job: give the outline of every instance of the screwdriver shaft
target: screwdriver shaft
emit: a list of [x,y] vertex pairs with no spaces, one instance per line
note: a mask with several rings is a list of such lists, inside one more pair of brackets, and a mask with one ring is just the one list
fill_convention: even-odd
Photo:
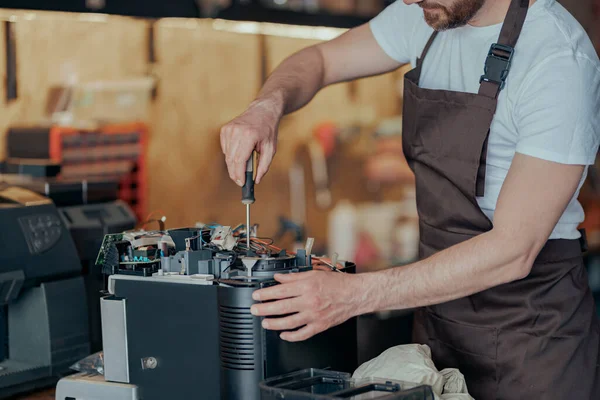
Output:
[[250,229],[251,231],[250,224],[250,204],[246,204],[246,224],[247,238],[246,237],[247,244],[247,248],[249,252],[250,250]]
[[246,205],[246,225],[247,239],[246,237],[247,251],[249,252],[251,251],[250,246],[250,233],[251,229],[250,222],[250,205],[255,202],[254,191],[254,153],[252,153],[249,159],[246,164],[245,183],[242,189],[242,203]]

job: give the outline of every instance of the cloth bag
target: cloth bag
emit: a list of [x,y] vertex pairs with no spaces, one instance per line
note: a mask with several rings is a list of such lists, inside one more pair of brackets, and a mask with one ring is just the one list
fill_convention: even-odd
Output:
[[428,385],[432,387],[436,400],[474,400],[468,393],[466,382],[463,375],[458,369],[450,368],[438,371],[432,360],[431,350],[427,345],[409,344],[390,348],[377,357],[364,363],[354,372],[353,377],[357,379],[366,378],[381,378]]

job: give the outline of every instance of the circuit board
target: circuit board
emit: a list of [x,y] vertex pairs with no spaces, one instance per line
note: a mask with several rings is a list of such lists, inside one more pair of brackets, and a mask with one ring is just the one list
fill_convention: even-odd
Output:
[[124,234],[120,233],[121,234],[111,234],[105,235],[101,246],[95,263],[96,267],[103,267],[105,263],[106,254],[112,243],[117,242],[124,240],[123,239]]

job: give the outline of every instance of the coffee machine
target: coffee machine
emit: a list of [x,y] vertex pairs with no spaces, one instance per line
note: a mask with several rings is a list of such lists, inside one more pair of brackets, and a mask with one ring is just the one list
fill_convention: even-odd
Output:
[[76,247],[56,207],[51,200],[30,190],[0,183],[0,277],[0,398],[5,398],[17,393],[52,384],[67,372],[72,364],[90,353],[90,347],[86,292]]

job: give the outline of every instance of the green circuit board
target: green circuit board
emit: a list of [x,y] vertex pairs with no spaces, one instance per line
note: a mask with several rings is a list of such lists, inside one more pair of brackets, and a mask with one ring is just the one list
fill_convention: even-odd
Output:
[[107,250],[108,252],[109,247],[112,243],[122,241],[124,236],[121,232],[121,234],[109,234],[104,236],[103,241],[98,254],[95,265],[98,267],[103,267],[105,262],[105,257]]

